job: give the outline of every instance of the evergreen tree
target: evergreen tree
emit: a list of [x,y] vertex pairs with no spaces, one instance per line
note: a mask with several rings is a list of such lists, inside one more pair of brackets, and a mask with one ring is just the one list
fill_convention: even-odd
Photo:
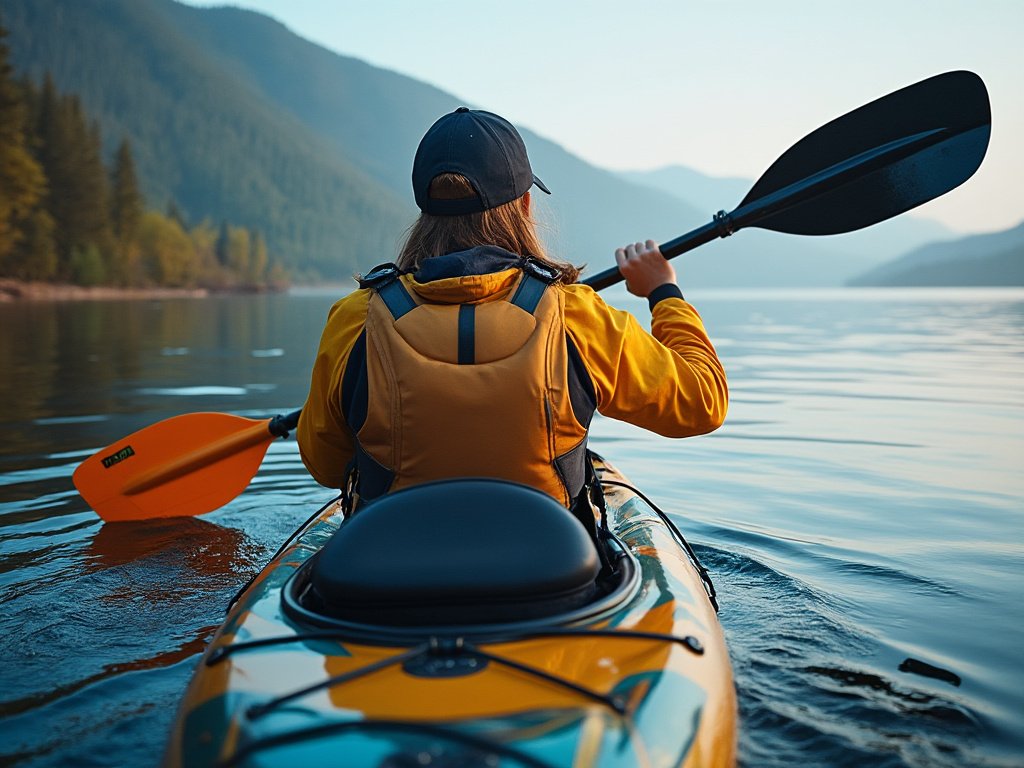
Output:
[[[101,129],[98,122],[94,121],[88,127],[85,138],[85,153],[82,157],[80,214],[82,223],[82,244],[87,247],[91,245],[96,246],[104,262],[108,262],[115,249],[115,242],[111,217],[111,188],[107,170],[103,164],[102,141]],[[75,102],[81,103],[76,95]]]
[[229,248],[228,267],[236,284],[247,284],[249,275],[251,250],[249,230],[242,228],[230,228],[229,239]]
[[222,219],[215,247],[215,253],[218,263],[222,266],[228,266],[230,259],[230,233],[228,223]]
[[223,271],[217,260],[215,249],[218,236],[218,232],[209,222],[204,220],[187,231],[196,253],[199,265],[199,272],[198,281],[202,286],[215,289],[221,287],[225,284]]
[[27,265],[22,261],[33,256],[31,252],[26,253],[20,247],[25,241],[29,227],[38,234],[36,225],[44,224],[39,207],[45,194],[46,180],[41,167],[30,152],[26,134],[28,112],[25,94],[15,81],[8,59],[8,48],[5,41],[7,31],[0,25],[0,274],[20,274]]
[[112,282],[226,288],[241,286],[287,286],[288,275],[277,262],[270,266],[264,235],[221,222],[219,230],[205,222],[188,231],[183,214],[172,199],[166,215],[145,211],[130,141],[123,139],[108,170],[103,164],[99,124],[89,124],[78,95],[59,95],[48,73],[41,88],[26,79],[19,83],[13,79],[3,29],[0,25],[0,274],[31,280],[70,280],[87,286]]
[[111,176],[111,218],[114,234],[120,241],[130,240],[136,236],[138,227],[143,211],[143,199],[139,189],[129,140],[123,139],[117,151],[114,166]]
[[189,229],[187,221],[185,216],[174,199],[173,198],[169,200],[167,207],[166,216],[176,222],[184,231]]
[[138,229],[144,210],[143,198],[139,190],[130,144],[127,139],[123,139],[117,151],[111,178],[111,222],[116,243],[116,258],[113,271],[121,284],[131,284],[138,281]]
[[35,209],[24,225],[22,239],[15,248],[12,260],[13,268],[9,275],[24,280],[47,281],[54,279],[58,266],[56,248],[54,238],[54,222],[52,216],[41,206]]
[[[88,126],[79,99],[73,95],[59,97],[48,74],[45,80],[37,114],[38,133],[41,139],[39,157],[49,183],[47,207],[54,220],[58,262],[58,278],[73,279],[72,254],[77,251],[84,252],[95,245],[103,262],[113,247],[108,204],[108,186],[102,162],[99,130],[97,125]],[[96,274],[98,270],[90,269],[90,274]]]
[[62,193],[68,173],[66,169],[70,162],[66,156],[66,147],[68,143],[65,139],[58,96],[51,75],[47,73],[34,111],[35,133],[38,138],[36,154],[48,181],[46,208],[54,223],[54,241],[57,258],[56,275],[66,278],[69,272],[70,253],[71,247],[65,234],[67,229],[65,222],[66,217]]
[[265,286],[268,263],[268,257],[266,245],[262,235],[258,232],[252,232],[250,239],[250,246],[249,269],[247,280],[253,287],[260,287]]

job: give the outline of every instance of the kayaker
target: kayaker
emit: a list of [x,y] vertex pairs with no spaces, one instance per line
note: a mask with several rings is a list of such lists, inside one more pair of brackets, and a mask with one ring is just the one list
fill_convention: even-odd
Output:
[[410,229],[396,263],[379,266],[360,278],[360,288],[336,303],[328,315],[297,432],[303,462],[319,484],[344,490],[354,500],[368,501],[390,491],[438,479],[465,476],[495,477],[533,485],[571,507],[587,485],[586,438],[594,411],[674,438],[704,434],[722,425],[728,400],[725,372],[695,309],[684,300],[673,268],[650,239],[617,249],[614,255],[631,294],[647,298],[652,314],[652,333],[646,332],[631,314],[607,306],[592,288],[577,283],[579,268],[547,256],[534,224],[531,187],[551,193],[533,173],[522,138],[511,124],[495,114],[463,107],[438,119],[422,138],[413,163],[413,191],[421,214]]

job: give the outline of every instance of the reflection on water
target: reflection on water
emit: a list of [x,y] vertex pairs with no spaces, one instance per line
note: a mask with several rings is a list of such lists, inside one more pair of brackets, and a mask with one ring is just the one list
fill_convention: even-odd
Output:
[[[1017,765],[1024,756],[1024,674],[1018,651],[1024,641],[1024,551],[1020,523],[1024,446],[1024,292],[1017,290],[718,291],[693,295],[729,371],[732,402],[727,426],[709,437],[674,442],[598,417],[593,444],[677,517],[715,577],[737,678],[742,721],[741,754],[744,765]],[[307,478],[292,441],[274,443],[251,489],[224,508],[199,519],[102,525],[70,485],[71,470],[94,450],[161,418],[189,411],[225,411],[255,417],[299,408],[331,295],[311,291],[301,295],[154,301],[0,305],[0,418],[6,439],[0,446],[0,763],[57,766],[77,760],[153,765],[194,662],[234,592],[304,518],[332,495]],[[645,317],[644,303],[612,290],[610,300]]]
[[152,670],[173,665],[202,653],[217,629],[217,624],[200,629],[196,637],[175,648],[148,658],[107,664],[98,672],[79,680],[19,699],[0,702],[0,717],[13,717],[27,713],[51,703],[68,697],[80,690],[115,676],[133,671]]
[[[171,518],[167,519],[102,523],[89,544],[85,566],[89,570],[111,568],[134,564],[149,558],[172,559],[179,562],[187,579],[204,581],[212,578],[235,575],[246,562],[240,562],[246,542],[244,534],[236,530],[219,526],[200,518]],[[153,573],[156,581],[162,582],[165,574]],[[140,589],[148,600],[153,598]]]
[[[112,675],[171,665],[200,651],[211,629],[180,624],[183,605],[206,598],[220,599],[235,587],[239,574],[254,570],[263,552],[244,533],[196,518],[97,525],[93,517],[47,533],[27,531],[5,535],[4,569],[10,577],[2,597],[7,623],[1,644],[6,662],[14,664],[24,675],[5,683],[5,700],[0,703],[0,718],[27,712]],[[40,635],[58,641],[57,647],[41,642]]]

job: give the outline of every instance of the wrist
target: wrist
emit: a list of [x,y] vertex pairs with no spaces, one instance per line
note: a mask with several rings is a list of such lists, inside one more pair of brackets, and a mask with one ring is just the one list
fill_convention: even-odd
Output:
[[653,311],[656,304],[665,299],[672,298],[677,298],[682,299],[684,298],[680,288],[675,282],[666,282],[654,289],[647,297],[650,309]]

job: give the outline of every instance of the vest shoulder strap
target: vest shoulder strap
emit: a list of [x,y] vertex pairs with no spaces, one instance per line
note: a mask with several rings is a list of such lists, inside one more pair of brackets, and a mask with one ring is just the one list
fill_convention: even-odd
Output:
[[519,307],[530,314],[534,313],[546,288],[558,278],[558,272],[539,261],[527,256],[521,263],[523,277],[509,302]]
[[360,287],[373,289],[380,297],[396,321],[412,309],[416,308],[417,304],[400,280],[401,271],[394,263],[387,263],[375,267],[359,280]]

